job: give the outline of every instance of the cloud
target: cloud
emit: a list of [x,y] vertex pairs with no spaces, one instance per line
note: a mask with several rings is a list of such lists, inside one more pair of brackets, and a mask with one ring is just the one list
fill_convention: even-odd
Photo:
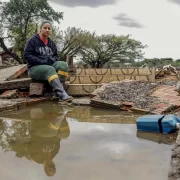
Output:
[[71,7],[82,6],[95,7],[93,8],[106,5],[111,5],[116,3],[116,0],[48,0],[51,2],[61,5]]
[[180,0],[168,0],[169,2],[178,4],[179,6],[180,4]]
[[117,20],[119,25],[122,26],[128,27],[131,28],[143,28],[144,26],[135,20],[127,16],[126,14],[122,13],[118,15],[112,18],[116,20]]

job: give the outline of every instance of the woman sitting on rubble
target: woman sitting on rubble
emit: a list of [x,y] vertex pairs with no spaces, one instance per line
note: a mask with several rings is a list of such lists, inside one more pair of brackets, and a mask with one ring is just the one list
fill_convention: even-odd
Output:
[[40,28],[40,33],[35,35],[28,40],[25,47],[24,52],[24,58],[27,62],[28,66],[28,72],[30,77],[34,80],[38,80],[40,81],[47,80],[52,87],[56,93],[56,95],[59,99],[61,101],[71,101],[73,98],[66,93],[62,84],[64,84],[65,80],[68,76],[68,65],[67,63],[63,61],[59,61],[57,53],[57,48],[54,42],[49,38],[52,27],[51,28],[51,23],[47,21],[45,21],[41,23]]

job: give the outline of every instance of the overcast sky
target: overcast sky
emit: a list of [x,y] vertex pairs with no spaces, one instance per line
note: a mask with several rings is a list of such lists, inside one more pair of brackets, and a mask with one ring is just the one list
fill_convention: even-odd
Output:
[[91,31],[95,31],[99,34],[106,33],[113,33],[118,35],[122,35],[131,34],[133,38],[141,41],[149,46],[145,51],[145,56],[148,58],[159,57],[171,57],[175,59],[180,58],[180,0],[49,0],[51,6],[57,11],[64,12],[64,19],[60,25],[62,29],[64,29],[70,26],[74,26],[82,28]]

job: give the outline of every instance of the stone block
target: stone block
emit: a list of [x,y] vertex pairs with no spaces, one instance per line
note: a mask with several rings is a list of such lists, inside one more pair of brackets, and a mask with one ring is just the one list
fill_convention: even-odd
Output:
[[82,98],[78,99],[75,99],[71,102],[75,105],[84,105],[82,106],[90,105],[90,98]]
[[29,96],[43,96],[44,92],[45,84],[41,83],[31,83],[30,85],[29,92]]

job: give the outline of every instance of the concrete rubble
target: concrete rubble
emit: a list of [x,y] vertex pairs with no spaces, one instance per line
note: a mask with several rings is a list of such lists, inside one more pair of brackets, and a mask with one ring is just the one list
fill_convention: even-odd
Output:
[[8,81],[4,81],[0,82],[0,90],[5,90],[20,89],[24,89],[22,88],[26,89],[24,88],[28,89],[30,85],[31,81],[32,82],[31,78],[20,78],[22,79],[17,79]]
[[28,106],[29,105],[47,100],[49,98],[47,97],[34,97],[30,98],[29,95],[29,91],[30,85],[32,81],[28,76],[27,74],[27,70],[26,65],[16,65],[18,66],[7,67],[9,68],[0,69],[0,113],[4,113],[8,111],[17,110]]
[[82,98],[74,99],[72,103],[75,105],[79,105],[80,107],[80,105],[83,106],[89,106],[90,104],[90,98],[88,97],[84,97],[86,98]]
[[25,108],[31,105],[42,102],[48,100],[48,98],[46,97],[40,97],[38,98],[24,98],[8,99],[1,99],[0,102],[0,114],[3,114],[8,112],[9,111],[19,110],[20,109]]
[[146,113],[159,114],[165,114],[170,112],[173,110],[180,108],[180,97],[178,92],[177,91],[175,86],[169,85],[164,84],[166,83],[161,82],[157,82],[153,83],[149,82],[134,81],[130,80],[123,80],[125,81],[118,82],[114,82],[107,84],[102,85],[102,87],[94,91],[91,95],[93,97],[91,100],[91,105],[95,107],[97,105],[102,107],[106,107],[105,103],[106,105],[107,103],[107,108],[115,106],[116,110],[118,108],[121,110],[125,110],[129,111]]
[[154,83],[138,81],[131,81],[127,82],[125,81],[121,81],[123,82],[112,83],[107,86],[106,86],[105,90],[100,93],[99,96],[102,100],[107,100],[123,102],[127,102],[132,103],[132,105],[138,108],[145,109],[153,110],[154,107],[153,106],[154,103],[157,103],[158,99],[157,97],[151,97],[150,94],[155,91],[155,89],[159,87],[160,85],[160,83]]
[[22,74],[26,72],[26,69],[27,71],[26,65],[22,64],[24,65],[13,66],[8,68],[2,69],[0,71],[0,82],[2,82],[12,80],[19,78]]

